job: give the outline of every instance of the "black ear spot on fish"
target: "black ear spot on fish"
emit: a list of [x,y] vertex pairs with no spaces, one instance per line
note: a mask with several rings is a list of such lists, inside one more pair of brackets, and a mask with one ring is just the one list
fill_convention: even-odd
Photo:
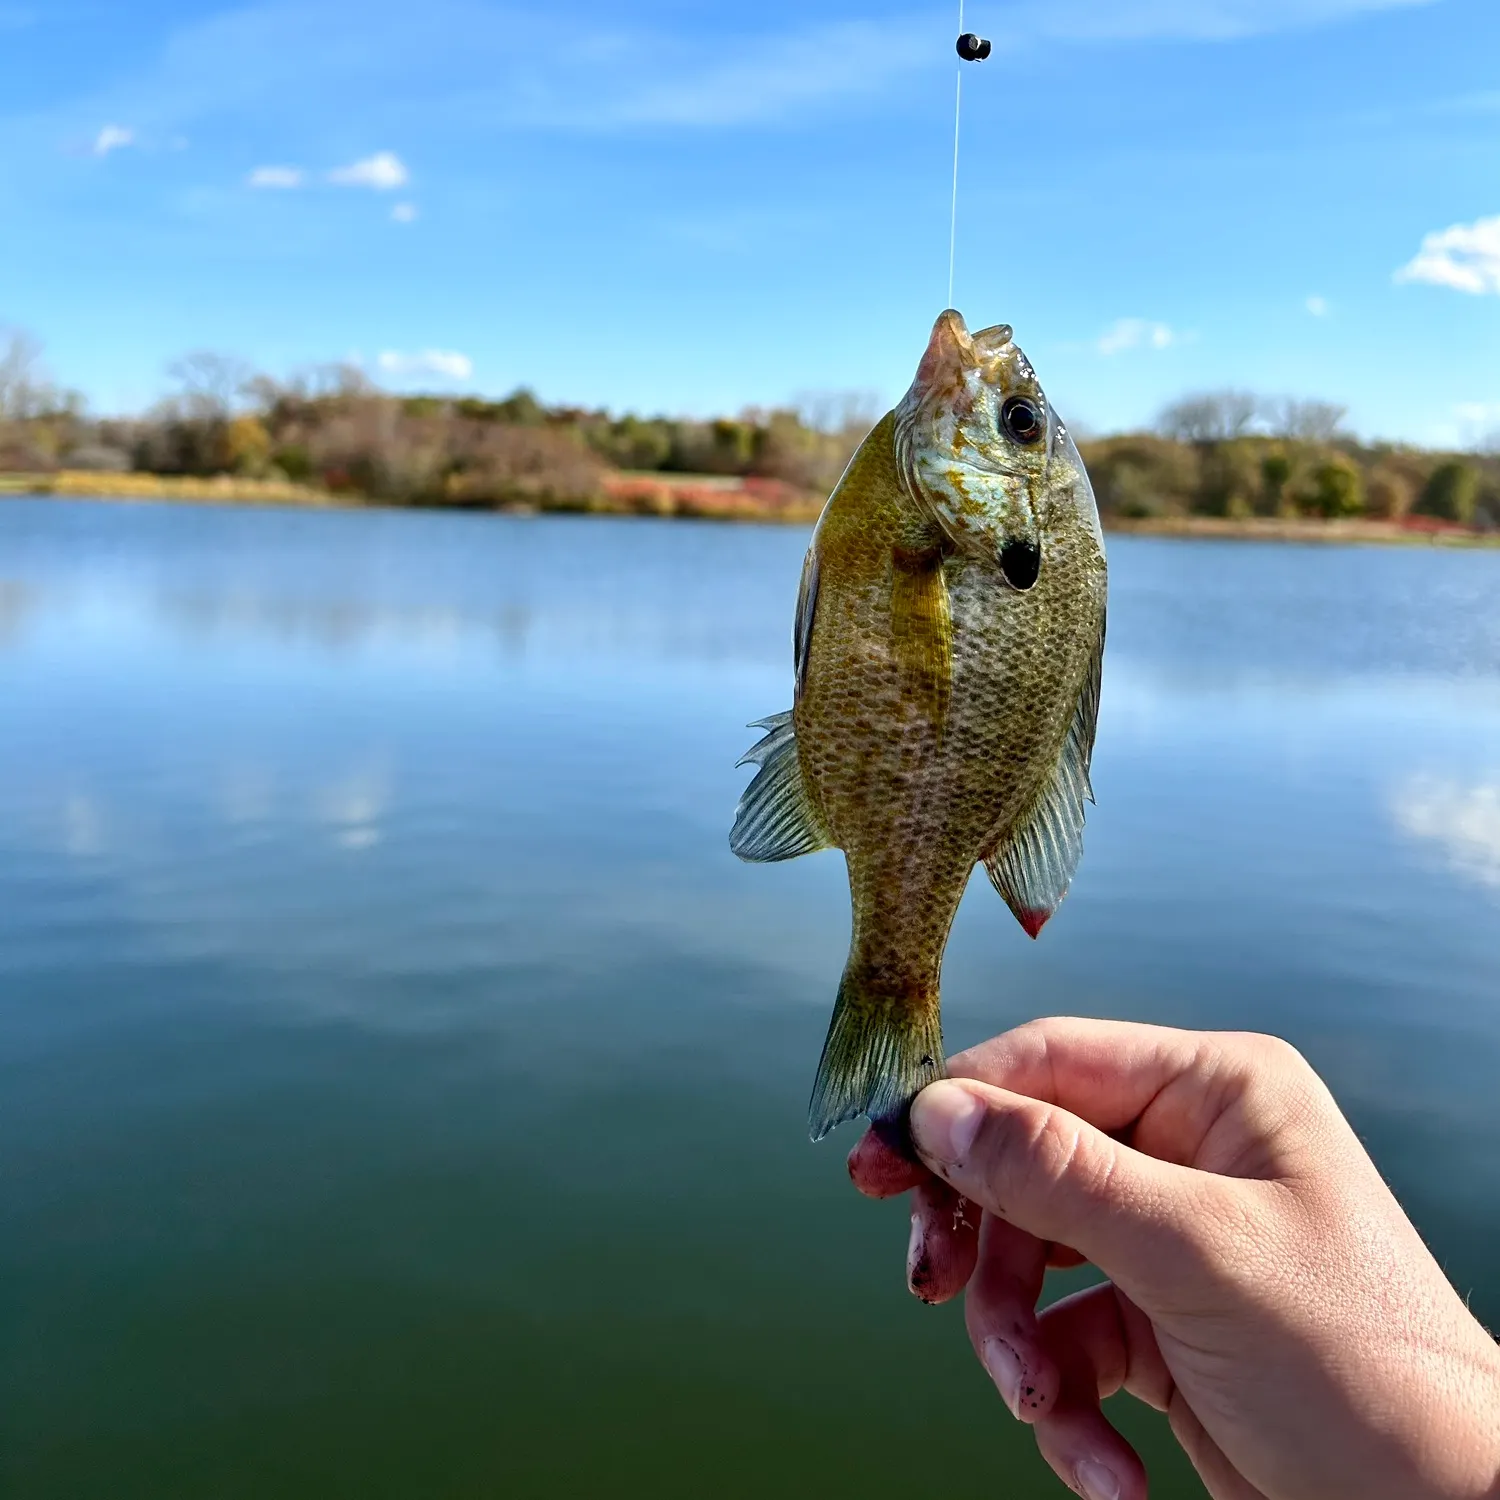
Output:
[[1009,436],[1019,443],[1030,445],[1040,440],[1045,433],[1045,424],[1040,407],[1028,397],[1018,395],[1007,398],[1001,408],[1000,416],[1002,425]]
[[1016,590],[1027,591],[1034,585],[1039,575],[1041,559],[1041,550],[1035,543],[1025,540],[1016,540],[1005,543],[1000,555],[1001,570],[1007,580]]

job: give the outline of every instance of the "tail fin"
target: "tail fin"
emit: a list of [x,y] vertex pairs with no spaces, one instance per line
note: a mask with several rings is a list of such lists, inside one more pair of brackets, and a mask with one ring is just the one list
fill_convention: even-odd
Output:
[[940,1014],[935,993],[926,1004],[863,993],[847,971],[842,980],[809,1105],[809,1127],[812,1140],[820,1140],[841,1123],[865,1114],[876,1127],[905,1138],[905,1120],[911,1101],[922,1088],[945,1074]]

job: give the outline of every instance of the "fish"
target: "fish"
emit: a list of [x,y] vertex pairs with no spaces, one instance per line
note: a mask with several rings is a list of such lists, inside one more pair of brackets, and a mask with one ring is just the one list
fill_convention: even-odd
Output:
[[1094,493],[1075,443],[1006,324],[971,332],[952,308],[939,315],[907,395],[865,437],[823,509],[804,561],[793,626],[793,707],[752,724],[765,733],[740,762],[758,768],[738,804],[729,844],[742,861],[775,862],[835,847],[845,855],[852,906],[851,943],[808,1107],[812,1140],[861,1115],[896,1145],[905,1141],[910,1102],[945,1071],[940,998],[941,958],[973,868],[980,863],[1026,933],[1035,939],[1069,889],[1080,857],[1099,704],[1106,627],[1107,563]]

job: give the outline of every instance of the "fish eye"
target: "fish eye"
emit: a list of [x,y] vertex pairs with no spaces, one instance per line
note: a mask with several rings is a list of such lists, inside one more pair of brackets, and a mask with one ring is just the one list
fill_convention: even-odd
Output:
[[1041,410],[1036,403],[1027,397],[1018,395],[1007,398],[1001,408],[1000,415],[1001,423],[1008,435],[1017,442],[1028,445],[1036,443],[1044,434],[1044,422]]
[[1014,540],[1006,543],[1000,554],[1000,564],[1003,575],[1012,586],[1021,591],[1029,590],[1035,583],[1039,575],[1041,559],[1040,548],[1033,542],[1026,540]]

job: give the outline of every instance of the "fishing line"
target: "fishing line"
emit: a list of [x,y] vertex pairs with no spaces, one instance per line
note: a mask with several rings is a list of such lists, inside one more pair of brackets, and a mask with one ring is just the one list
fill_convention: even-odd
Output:
[[963,63],[981,61],[989,57],[992,49],[990,41],[964,30],[965,0],[959,0],[958,11],[959,33],[956,48],[960,61],[956,76],[953,161],[947,306],[951,308],[953,304],[960,152]]
[[[958,203],[960,137],[962,90],[962,64],[956,71],[956,79],[951,211],[950,216],[950,246],[948,272],[948,289],[946,306],[951,308],[953,304],[957,209]],[[963,0],[959,2],[959,32],[963,35]]]

